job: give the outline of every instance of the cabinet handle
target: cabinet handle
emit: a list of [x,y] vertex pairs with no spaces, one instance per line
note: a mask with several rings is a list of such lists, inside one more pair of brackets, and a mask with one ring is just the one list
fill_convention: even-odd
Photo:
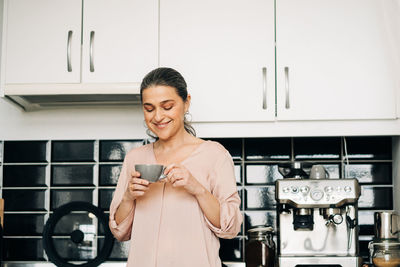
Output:
[[68,72],[72,72],[71,59],[71,43],[73,31],[68,31],[67,48],[67,70]]
[[93,48],[95,33],[96,32],[92,31],[90,33],[90,72],[94,72],[94,61],[93,52]]
[[285,108],[288,109],[290,108],[290,101],[289,84],[289,68],[287,67],[284,68],[285,76],[285,95],[286,93],[285,102]]
[[267,68],[265,67],[262,68],[263,84],[263,103],[262,107],[264,110],[267,109]]

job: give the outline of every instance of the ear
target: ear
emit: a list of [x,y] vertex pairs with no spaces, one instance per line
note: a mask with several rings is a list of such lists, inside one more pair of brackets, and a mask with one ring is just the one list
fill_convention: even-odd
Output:
[[191,102],[191,95],[189,94],[188,93],[187,98],[184,105],[185,105],[185,113],[188,112]]

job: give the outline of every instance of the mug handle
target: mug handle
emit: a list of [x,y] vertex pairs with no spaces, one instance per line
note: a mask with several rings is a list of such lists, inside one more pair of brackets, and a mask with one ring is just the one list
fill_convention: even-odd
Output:
[[329,172],[325,169],[327,168],[324,168],[325,170],[327,180],[329,177]]
[[164,172],[166,168],[166,166],[163,166],[162,172],[158,180],[161,180],[166,178],[167,177],[164,173]]

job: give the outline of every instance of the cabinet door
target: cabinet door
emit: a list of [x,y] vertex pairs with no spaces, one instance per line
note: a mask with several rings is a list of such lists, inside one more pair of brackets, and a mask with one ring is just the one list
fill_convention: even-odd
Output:
[[4,3],[5,10],[4,15],[5,31],[3,35],[4,52],[5,60],[5,83],[76,83],[80,82],[81,11],[82,5],[81,0],[9,0]]
[[274,70],[274,0],[255,0],[251,1],[235,0],[160,0],[160,65],[174,68],[184,76],[188,86],[188,90],[192,97],[190,111],[194,121],[265,121],[274,119],[275,111],[274,103],[275,99]]
[[399,55],[397,51],[399,44],[393,43],[400,34],[392,29],[393,17],[388,15],[391,9],[398,7],[397,1],[357,0],[280,0],[276,2],[277,70],[277,117],[281,120],[389,119],[395,118],[395,92],[398,85],[398,69]]
[[83,14],[83,36],[82,59],[82,83],[91,83],[141,82],[145,74],[158,66],[158,0],[85,0]]

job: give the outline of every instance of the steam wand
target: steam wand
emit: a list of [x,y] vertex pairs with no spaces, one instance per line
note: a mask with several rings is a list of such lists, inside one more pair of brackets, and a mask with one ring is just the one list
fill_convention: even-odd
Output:
[[346,206],[346,221],[348,228],[347,227],[348,237],[348,250],[350,250],[352,243],[352,238],[354,229],[358,224],[358,222],[356,218],[354,218],[352,219],[349,215],[351,207],[350,206]]

